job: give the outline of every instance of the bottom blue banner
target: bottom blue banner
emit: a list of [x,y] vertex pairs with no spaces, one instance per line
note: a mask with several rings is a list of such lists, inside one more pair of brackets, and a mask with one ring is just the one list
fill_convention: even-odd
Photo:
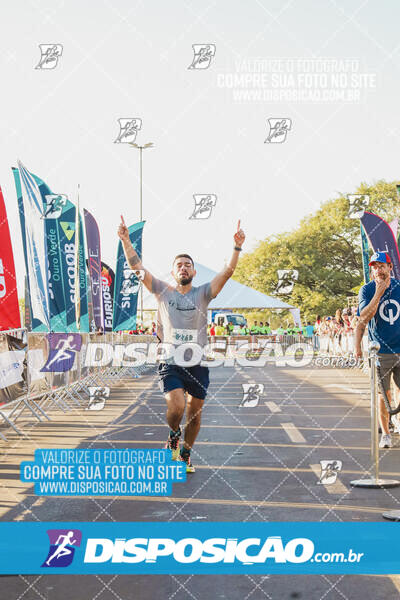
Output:
[[151,522],[101,523],[27,522],[11,523],[7,522],[0,525],[0,574],[7,574],[102,574],[234,574],[242,573],[311,574],[400,574],[399,525],[395,523],[358,523],[262,522],[236,523],[230,522],[186,523],[178,522],[161,523]]

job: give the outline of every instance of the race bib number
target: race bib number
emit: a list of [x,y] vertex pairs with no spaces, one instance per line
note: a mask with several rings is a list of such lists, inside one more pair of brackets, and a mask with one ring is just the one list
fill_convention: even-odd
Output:
[[198,334],[197,330],[189,329],[173,329],[172,334],[172,342],[175,344],[180,344],[185,343],[192,342],[196,343],[197,341]]

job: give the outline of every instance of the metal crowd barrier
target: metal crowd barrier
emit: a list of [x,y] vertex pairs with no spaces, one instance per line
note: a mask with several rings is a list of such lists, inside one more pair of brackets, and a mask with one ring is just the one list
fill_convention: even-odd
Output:
[[[49,355],[48,333],[28,332],[24,329],[0,332],[0,392],[5,390],[2,385],[1,356],[5,350],[10,353],[15,351],[7,346],[5,340],[13,338],[20,341],[25,355],[21,386],[15,389],[11,386],[11,396],[0,405],[0,421],[19,435],[25,435],[21,422],[27,418],[35,422],[50,421],[52,409],[67,412],[75,408],[82,408],[87,405],[91,387],[111,387],[124,378],[137,378],[154,366],[147,364],[139,366],[122,366],[115,360],[105,366],[87,366],[85,360],[88,344],[96,344],[100,347],[109,343],[113,348],[117,345],[125,345],[135,342],[155,342],[154,336],[121,334],[117,333],[92,334],[84,333],[80,334],[82,343],[80,351],[76,353],[72,369],[65,372],[45,372],[41,371]],[[212,341],[224,339],[228,350],[237,342],[249,343],[252,354],[255,358],[266,343],[279,343],[284,351],[293,343],[304,342],[302,335],[290,336],[274,336],[250,335],[248,336],[225,336],[208,338]],[[0,437],[6,439],[4,433],[0,430]],[[3,366],[3,371],[8,370]]]
[[[5,366],[1,362],[4,351],[21,353],[21,350],[8,349],[7,340],[13,339],[24,348],[25,354],[24,368],[22,373],[23,385],[13,387],[7,398],[3,392],[3,402],[0,406],[0,421],[19,435],[25,435],[20,423],[24,417],[39,422],[51,419],[51,411],[56,409],[66,413],[74,408],[82,408],[87,405],[91,387],[112,387],[125,378],[136,378],[155,366],[147,364],[140,366],[123,365],[115,359],[105,366],[87,366],[85,360],[88,344],[98,344],[100,349],[109,343],[114,348],[119,345],[125,345],[135,342],[156,342],[155,336],[143,335],[134,335],[115,333],[94,334],[85,333],[81,334],[81,350],[76,354],[72,369],[61,373],[45,372],[41,371],[49,354],[48,333],[27,332],[23,329],[0,332],[0,396],[4,389],[2,379],[7,368],[12,369],[12,356]],[[209,342],[224,341],[225,347],[223,351],[232,356],[238,342],[248,346],[243,351],[247,358],[256,360],[267,344],[271,347],[272,361],[280,355],[290,353],[290,347],[296,344],[305,344],[312,349],[320,348],[320,354],[326,348],[328,352],[335,352],[335,345],[322,336],[305,337],[301,334],[285,335],[250,335],[214,336],[209,338]],[[0,438],[5,439],[4,433],[0,430]],[[15,363],[21,370],[21,364]]]
[[[314,356],[318,355],[322,359],[326,358],[327,365],[322,364],[319,366],[326,366],[331,365],[337,367],[346,366],[346,359],[354,357],[355,346],[354,345],[354,332],[344,334],[341,338],[328,335],[318,335],[314,334],[311,338],[301,334],[291,335],[286,334],[280,335],[249,335],[213,336],[209,338],[211,342],[225,341],[226,345],[227,351],[238,342],[247,343],[253,352],[247,350],[247,355],[250,359],[252,353],[255,360],[267,343],[273,349],[272,354],[275,358],[279,357],[278,351],[287,357],[292,358],[300,345],[309,347],[306,351]],[[362,343],[363,360],[348,365],[348,366],[360,368],[367,374],[369,373],[368,360],[368,337],[364,336]],[[338,358],[337,363],[332,363],[332,358]]]
[[[327,335],[313,336],[318,339],[316,346],[320,346],[317,349],[324,353],[331,354],[352,354],[354,351],[354,332],[345,332],[341,336]],[[367,353],[367,346],[365,343],[365,353]]]
[[[326,335],[318,336],[317,347],[318,345],[318,354],[322,357],[337,357],[340,359],[341,357],[348,358],[354,356],[355,348],[354,339],[354,332],[344,334],[341,340],[334,336]],[[355,365],[362,370],[366,375],[370,376],[370,371],[368,357],[368,335],[363,335],[361,346],[362,352],[362,359]]]
[[243,357],[247,360],[252,360],[256,361],[263,352],[267,349],[267,356],[269,361],[278,361],[282,356],[293,358],[300,347],[307,354],[314,355],[313,338],[304,336],[302,334],[290,335],[286,334],[280,335],[237,335],[209,336],[209,343],[223,342],[224,348],[215,348],[211,354],[226,353],[226,357]]
[[[29,332],[20,329],[0,332],[0,389],[4,402],[0,404],[0,421],[22,437],[26,434],[19,422],[24,418],[35,422],[50,421],[52,409],[67,412],[75,408],[82,408],[88,405],[91,387],[111,387],[124,378],[137,378],[150,369],[150,365],[134,366],[101,366],[92,367],[85,364],[86,349],[89,343],[106,344],[123,344],[154,341],[154,337],[145,335],[135,336],[127,334],[121,335],[117,333],[92,334],[84,333],[80,334],[82,342],[81,350],[76,353],[72,369],[64,372],[45,372],[41,371],[49,356],[48,333]],[[14,338],[19,340],[24,348],[23,370],[21,374],[22,380],[7,387],[3,384],[14,370],[22,370],[21,351],[9,348],[9,341]],[[0,430],[0,437],[7,442],[6,437]],[[12,352],[17,352],[14,359]]]

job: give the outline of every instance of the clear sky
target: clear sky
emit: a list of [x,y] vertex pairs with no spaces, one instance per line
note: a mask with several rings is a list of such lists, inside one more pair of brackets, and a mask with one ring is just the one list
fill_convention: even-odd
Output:
[[[400,7],[398,1],[308,0],[281,2],[271,0],[163,1],[30,0],[3,4],[1,11],[1,47],[0,180],[8,211],[19,284],[23,279],[24,269],[15,191],[11,170],[18,158],[56,193],[65,193],[75,202],[78,182],[81,188],[81,205],[92,212],[100,227],[103,259],[114,267],[117,243],[116,231],[121,212],[129,225],[139,218],[139,152],[125,144],[115,144],[119,118],[132,117],[143,119],[136,143],[154,142],[154,148],[144,151],[144,264],[156,275],[163,276],[176,253],[187,252],[197,261],[217,271],[230,254],[237,219],[241,217],[248,251],[265,236],[294,228],[301,218],[338,192],[351,193],[361,181],[399,179],[399,90],[400,42],[398,30]],[[193,194],[216,194],[217,202],[208,220],[189,220],[194,206]],[[62,44],[63,52],[55,69],[34,69],[40,58],[39,44]],[[192,44],[214,44],[217,50],[207,69],[189,69],[193,56]],[[291,129],[283,143],[265,143],[269,133],[268,118],[291,119]],[[295,100],[296,91],[315,95]],[[323,93],[332,94],[330,102],[323,99]],[[273,91],[282,95],[274,99],[269,94]]]

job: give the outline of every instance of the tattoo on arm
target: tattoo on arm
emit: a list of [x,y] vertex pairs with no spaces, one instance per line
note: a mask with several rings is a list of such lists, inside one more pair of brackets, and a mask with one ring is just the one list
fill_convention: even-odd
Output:
[[135,251],[130,257],[129,255],[128,262],[130,267],[133,268],[139,263],[140,263],[140,260]]

